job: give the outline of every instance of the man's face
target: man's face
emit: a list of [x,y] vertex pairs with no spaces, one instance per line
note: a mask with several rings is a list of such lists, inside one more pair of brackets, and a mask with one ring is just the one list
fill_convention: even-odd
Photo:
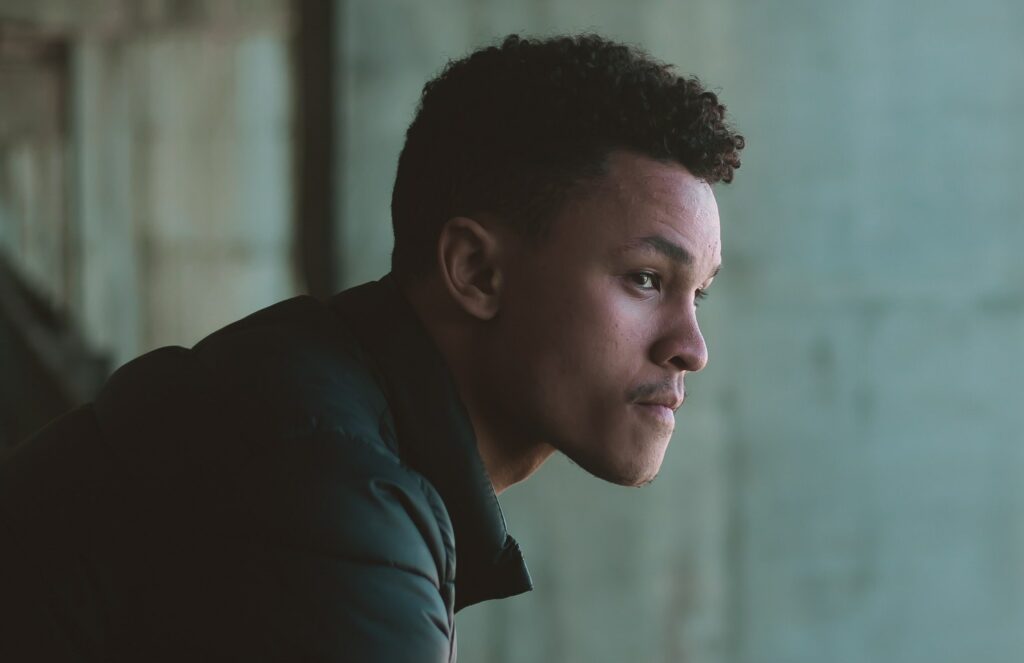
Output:
[[683,402],[685,373],[700,370],[707,361],[707,348],[697,323],[697,301],[711,282],[721,262],[718,209],[710,186],[677,164],[668,164],[619,150],[609,155],[607,175],[584,185],[554,220],[548,235],[536,246],[516,243],[506,253],[502,301],[490,347],[496,373],[489,377],[499,388],[490,406],[499,426],[525,440],[549,443],[595,475],[618,484],[641,485],[656,477],[674,426],[674,411]]

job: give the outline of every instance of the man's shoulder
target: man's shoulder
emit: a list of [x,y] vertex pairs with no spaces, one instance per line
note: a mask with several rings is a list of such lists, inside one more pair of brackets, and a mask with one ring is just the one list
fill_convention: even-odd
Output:
[[188,395],[193,402],[198,395],[216,403],[234,418],[258,423],[263,433],[285,436],[301,434],[317,428],[347,428],[364,438],[378,435],[387,403],[371,361],[346,324],[321,301],[302,295],[270,306],[212,333],[190,349],[169,347],[150,352],[123,366],[112,377],[104,391],[117,390],[121,396],[151,390],[164,391],[169,403]]
[[396,462],[399,454],[389,407],[371,359],[354,339],[344,322],[322,303],[310,297],[297,297],[268,307],[211,334],[191,349],[171,345],[148,353],[120,367],[105,384],[95,402],[96,416],[106,439],[129,455],[161,465],[172,455],[179,459],[162,473],[195,458],[209,468],[228,466],[262,448],[325,432],[375,447]]
[[439,589],[454,581],[454,532],[442,498],[427,480],[373,440],[350,436],[344,432],[324,430],[298,438],[257,455],[229,480],[229,499],[221,504],[224,517],[217,519],[241,534],[258,532],[272,541],[287,541],[290,545],[343,559],[358,565],[381,565],[421,576]]
[[123,366],[112,376],[96,401],[96,413],[105,437],[121,457],[136,460],[138,470],[167,478],[171,473],[206,474],[216,482],[235,486],[240,508],[228,521],[243,525],[246,514],[257,514],[264,522],[253,529],[277,530],[284,540],[314,542],[357,557],[420,570],[431,569],[430,577],[441,583],[448,575],[443,569],[454,550],[450,520],[437,489],[400,459],[391,411],[371,358],[355,339],[345,321],[322,302],[311,297],[296,297],[268,307],[214,332],[192,348],[168,347],[155,350]]
[[[321,301],[309,296],[299,296],[275,304],[243,318],[209,335],[194,346],[191,353],[207,370],[218,374],[240,388],[249,385],[258,387],[266,392],[276,386],[283,392],[292,393],[298,387],[328,388],[347,381],[368,382],[370,365],[367,356],[346,323]],[[310,396],[310,389],[299,389],[305,397]],[[331,385],[323,383],[329,376]]]

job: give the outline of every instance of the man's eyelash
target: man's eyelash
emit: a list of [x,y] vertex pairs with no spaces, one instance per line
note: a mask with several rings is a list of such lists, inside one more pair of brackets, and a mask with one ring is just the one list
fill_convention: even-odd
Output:
[[[661,279],[657,274],[650,272],[637,272],[631,275],[637,282],[637,286],[639,281],[646,278],[650,280],[650,290],[661,291]],[[694,303],[695,307],[699,307],[701,301],[708,297],[708,291],[702,288],[698,288],[695,292],[695,299]]]
[[650,280],[650,289],[660,291],[661,287],[661,279],[656,273],[644,271],[642,272],[637,272],[632,275],[637,285],[640,286],[640,281],[646,278]]

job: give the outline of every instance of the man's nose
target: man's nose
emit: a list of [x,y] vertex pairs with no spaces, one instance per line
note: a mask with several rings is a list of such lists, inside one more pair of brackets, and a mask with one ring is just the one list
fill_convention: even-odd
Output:
[[695,372],[701,370],[708,362],[708,349],[696,318],[695,308],[691,305],[677,315],[665,328],[665,332],[652,348],[652,359],[656,364],[668,366],[680,371]]

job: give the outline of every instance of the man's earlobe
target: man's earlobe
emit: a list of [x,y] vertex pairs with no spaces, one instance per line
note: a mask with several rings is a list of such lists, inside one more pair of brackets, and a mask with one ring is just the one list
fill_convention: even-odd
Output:
[[438,263],[443,284],[455,303],[468,314],[482,320],[492,319],[498,313],[502,281],[502,274],[498,260],[499,240],[489,228],[474,219],[466,217],[455,217],[448,220],[442,228],[438,242]]

